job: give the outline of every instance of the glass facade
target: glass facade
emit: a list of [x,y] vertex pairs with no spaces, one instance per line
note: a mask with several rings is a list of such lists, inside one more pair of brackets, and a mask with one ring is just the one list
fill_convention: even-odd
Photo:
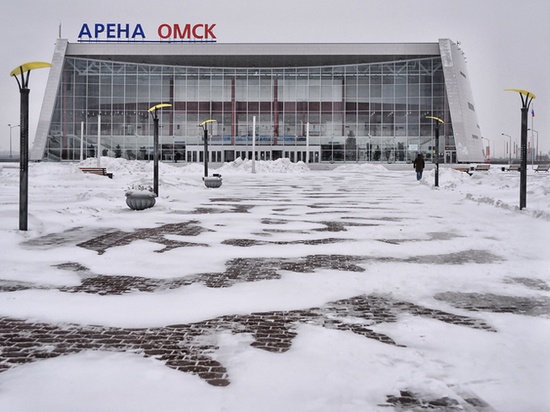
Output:
[[446,121],[440,135],[441,148],[454,145],[441,58],[434,57],[403,61],[354,65],[280,68],[244,68],[190,67],[126,63],[66,57],[48,134],[44,158],[52,160],[79,160],[83,149],[83,157],[100,155],[144,160],[152,158],[153,121],[147,109],[160,103],[170,103],[172,107],[159,110],[159,140],[161,147],[161,159],[165,161],[202,161],[203,130],[198,125],[205,120],[214,119],[209,125],[211,161],[232,161],[238,157],[251,159],[253,127],[255,117],[256,159],[272,160],[287,156],[291,161],[306,160],[306,147],[310,150],[309,162],[410,162],[420,151],[430,160],[434,149],[434,123],[425,116],[436,116]]

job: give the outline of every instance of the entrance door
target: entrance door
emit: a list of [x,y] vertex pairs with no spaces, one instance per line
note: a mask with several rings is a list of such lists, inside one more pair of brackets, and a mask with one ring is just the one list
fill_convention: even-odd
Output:
[[231,162],[235,160],[235,151],[233,150],[224,150],[224,161],[227,162]]
[[445,153],[445,163],[449,163],[453,164],[457,163],[456,151],[452,150],[446,150]]

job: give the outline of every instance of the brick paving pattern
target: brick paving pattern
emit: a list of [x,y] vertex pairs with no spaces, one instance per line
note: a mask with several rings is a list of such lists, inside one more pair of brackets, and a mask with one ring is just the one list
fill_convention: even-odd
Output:
[[[386,263],[395,262],[426,264],[450,264],[457,265],[469,263],[488,263],[500,260],[498,256],[486,251],[469,250],[455,253],[438,255],[427,255],[402,259],[386,257],[374,257],[339,255],[312,255],[296,259],[244,258],[231,259],[226,263],[227,271],[220,273],[208,273],[178,278],[159,279],[130,276],[107,276],[95,274],[81,264],[73,262],[57,265],[59,269],[73,270],[81,276],[81,284],[76,286],[64,286],[58,287],[34,284],[26,282],[9,281],[0,279],[0,291],[7,292],[30,289],[57,289],[63,292],[74,293],[96,293],[102,295],[118,295],[137,291],[142,292],[152,292],[183,287],[198,283],[213,288],[229,287],[240,282],[252,282],[266,280],[280,279],[280,270],[304,273],[311,273],[318,269],[329,269],[342,271],[361,272],[366,271],[359,264],[373,261]],[[101,236],[88,242],[94,250],[105,251],[105,236]],[[124,236],[125,241],[130,241],[131,236]]]
[[[290,349],[301,325],[311,325],[358,335],[400,348],[406,347],[391,337],[376,331],[377,324],[398,322],[401,316],[411,315],[492,333],[498,331],[483,320],[394,299],[386,295],[362,295],[332,302],[313,308],[222,316],[200,322],[149,328],[122,328],[62,323],[51,324],[0,316],[0,373],[19,365],[89,350],[127,352],[153,358],[173,369],[195,375],[214,386],[228,386],[231,382],[231,371],[216,359],[219,337],[223,333],[252,335],[251,347],[274,353],[284,353]],[[0,279],[0,293],[34,289],[104,295],[119,295],[137,292],[153,293],[200,284],[210,288],[227,288],[239,283],[281,279],[281,272],[314,273],[318,270],[332,270],[342,272],[365,272],[368,263],[403,263],[415,265],[450,265],[489,264],[502,261],[500,257],[486,250],[472,249],[451,253],[406,257],[327,254],[312,254],[297,258],[234,258],[227,261],[223,272],[194,274],[189,276],[163,279],[121,275],[110,276],[94,273],[81,263],[68,261],[54,267],[74,272],[80,277],[80,285],[58,286]],[[300,196],[289,195],[289,188],[255,185],[255,190],[260,190],[260,204],[271,203],[271,217],[261,219],[255,233],[250,233],[250,238],[225,238],[220,244],[237,248],[250,248],[261,246],[307,245],[312,246],[354,242],[354,238],[336,237],[354,228],[366,228],[403,223],[409,216],[386,216],[383,212],[392,210],[391,203],[399,201],[398,196],[386,197],[380,195],[367,203],[349,198],[340,200],[341,195],[353,196],[353,189],[340,189],[332,193],[319,193],[324,189],[315,184],[310,187],[291,186]],[[34,249],[51,249],[61,246],[77,246],[103,255],[111,248],[131,245],[134,241],[148,241],[159,245],[158,254],[180,248],[212,246],[205,243],[177,240],[173,237],[195,237],[214,230],[203,227],[197,216],[213,214],[247,214],[258,205],[249,200],[236,198],[210,198],[212,204],[174,213],[193,216],[193,220],[128,231],[101,229],[75,228],[25,241],[23,247]],[[550,299],[545,297],[520,297],[458,292],[445,292],[433,296],[452,307],[478,314],[485,311],[535,316],[550,315]],[[404,388],[399,394],[387,395],[386,405],[397,411],[431,410],[435,411],[468,410],[488,410],[486,403],[474,396],[463,396],[464,402],[416,394]],[[413,242],[453,240],[461,235],[444,232],[428,232],[417,238],[375,238],[371,240],[397,246]],[[550,286],[541,280],[517,277],[504,281],[538,291],[550,291]],[[272,234],[298,235],[298,240],[268,240]],[[369,217],[345,215],[356,211],[380,213]],[[300,197],[319,200],[311,204],[299,202]],[[291,214],[294,206],[306,208],[306,212]],[[309,229],[286,228],[291,224],[306,225]],[[311,220],[320,215],[324,216],[321,221]],[[323,234],[330,234],[329,238],[317,238]]]
[[550,315],[550,298],[544,296],[534,297],[505,296],[492,294],[466,293],[457,292],[447,292],[434,295],[436,299],[450,303],[454,307],[478,312],[482,311],[498,313],[511,313],[532,316],[537,316]]
[[244,315],[229,315],[191,324],[171,325],[160,328],[129,329],[97,326],[86,326],[71,324],[47,324],[6,317],[0,318],[0,372],[19,365],[87,350],[120,351],[140,354],[146,357],[154,357],[169,367],[180,371],[197,375],[213,386],[225,386],[230,383],[229,374],[225,367],[211,357],[217,349],[216,334],[227,332],[235,334],[251,334],[254,339],[250,346],[266,351],[280,353],[289,351],[300,324],[309,324],[342,331],[349,331],[386,344],[404,347],[390,337],[372,330],[376,324],[394,322],[404,313],[495,333],[495,328],[478,319],[458,315],[380,296],[359,296],[353,298],[332,302],[320,307],[291,311],[277,311]]

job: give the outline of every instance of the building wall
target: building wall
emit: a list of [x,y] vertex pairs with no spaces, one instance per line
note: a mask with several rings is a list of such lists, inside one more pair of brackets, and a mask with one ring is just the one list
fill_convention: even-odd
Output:
[[[148,160],[152,152],[152,120],[147,110],[158,103],[170,103],[173,107],[160,110],[160,140],[164,160],[192,160],[186,147],[201,147],[202,132],[198,125],[206,119],[215,119],[210,124],[211,146],[221,146],[221,161],[233,160],[236,154],[250,153],[247,147],[252,145],[253,121],[255,117],[257,145],[271,148],[268,155],[271,159],[294,152],[304,153],[306,130],[309,122],[309,143],[321,152],[310,161],[345,161],[408,162],[420,151],[432,159],[434,123],[425,116],[434,116],[447,120],[441,136],[441,146],[454,146],[455,114],[449,109],[453,106],[447,99],[449,84],[445,76],[441,57],[430,55],[407,59],[405,54],[396,59],[395,48],[388,48],[387,54],[392,61],[380,62],[381,53],[371,63],[327,65],[300,67],[206,67],[105,61],[94,55],[103,45],[86,45],[77,53],[65,54],[47,137],[42,139],[44,157],[53,160],[76,160],[80,159],[81,129],[84,143],[83,156],[96,156],[98,130],[101,135],[101,154]],[[40,142],[35,139],[37,153],[41,151]],[[419,45],[410,50],[420,53]],[[119,60],[129,60],[126,55]]]
[[459,49],[458,45],[447,39],[440,40],[441,55],[449,103],[450,111],[453,118],[453,127],[456,143],[457,156],[461,162],[481,162],[485,161],[485,157],[484,146],[478,120],[466,62],[463,52]]

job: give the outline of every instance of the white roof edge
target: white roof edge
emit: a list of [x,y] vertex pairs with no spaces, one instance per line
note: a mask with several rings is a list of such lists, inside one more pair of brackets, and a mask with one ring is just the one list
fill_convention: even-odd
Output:
[[179,55],[183,54],[200,55],[315,55],[321,54],[326,55],[393,55],[398,54],[439,55],[439,42],[419,43],[161,43],[149,43],[129,42],[127,43],[68,43],[67,55],[75,56],[82,55],[138,55],[142,54],[153,55]]

